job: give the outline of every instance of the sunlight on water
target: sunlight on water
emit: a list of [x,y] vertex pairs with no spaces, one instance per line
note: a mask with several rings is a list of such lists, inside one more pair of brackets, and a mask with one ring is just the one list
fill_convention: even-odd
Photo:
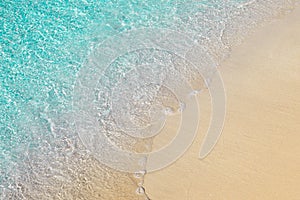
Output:
[[[229,51],[230,46],[239,41],[242,37],[233,39],[233,35],[246,33],[259,19],[270,17],[285,8],[289,8],[293,5],[293,1],[277,0],[254,4],[257,1],[237,0],[212,0],[160,1],[156,0],[146,1],[95,1],[90,0],[74,1],[9,1],[5,0],[0,2],[0,133],[0,199],[109,199],[144,199],[144,195],[135,195],[138,181],[130,174],[115,171],[104,166],[92,157],[80,141],[76,132],[72,114],[72,104],[74,87],[77,75],[83,64],[94,49],[104,40],[111,36],[120,32],[141,28],[165,28],[185,33],[197,44],[207,46],[215,63],[224,58]],[[138,123],[147,123],[140,119],[147,116],[151,123],[161,116],[154,113],[147,113],[140,118],[133,119],[132,124],[124,125],[125,121],[116,122],[122,124],[129,130],[136,128]],[[110,91],[110,85],[98,84],[98,91]],[[114,96],[117,105],[122,97],[118,94]],[[126,60],[111,64],[116,67]],[[153,128],[156,132],[162,125],[159,124]],[[169,105],[169,111],[178,109]],[[129,143],[124,142],[126,148],[130,148]],[[130,115],[123,114],[124,120]],[[159,107],[150,107],[155,111]],[[152,87],[153,93],[158,88]],[[125,108],[120,107],[120,113]],[[248,20],[251,15],[253,20]],[[152,135],[151,130],[147,134]],[[121,186],[126,184],[128,188]],[[144,108],[144,104],[139,105]]]

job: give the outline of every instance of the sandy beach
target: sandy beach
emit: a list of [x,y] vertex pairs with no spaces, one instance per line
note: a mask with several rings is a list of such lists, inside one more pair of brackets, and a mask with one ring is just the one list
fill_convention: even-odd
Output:
[[189,150],[177,162],[166,168],[146,175],[145,184],[146,192],[152,200],[214,200],[237,199],[242,200],[249,199],[283,199],[296,200],[300,199],[300,120],[300,6],[285,16],[257,29],[254,33],[248,36],[241,45],[233,48],[230,57],[222,63],[219,68],[223,78],[227,97],[227,113],[224,128],[221,137],[213,151],[203,160],[198,159],[199,151],[208,127],[209,121],[210,106],[206,103],[209,96],[207,91],[198,98],[202,107],[197,138]]

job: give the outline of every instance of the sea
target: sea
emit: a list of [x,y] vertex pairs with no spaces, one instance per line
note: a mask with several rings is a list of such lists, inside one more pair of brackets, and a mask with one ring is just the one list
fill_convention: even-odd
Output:
[[[146,161],[129,158],[131,152],[150,151],[152,140],[164,124],[165,116],[180,113],[185,107],[182,93],[176,91],[196,92],[206,88],[195,80],[201,76],[196,66],[190,66],[184,55],[195,46],[202,47],[196,62],[208,72],[202,80],[208,85],[213,72],[220,63],[229,56],[232,47],[241,43],[244,37],[250,33],[258,26],[293,9],[295,1],[290,0],[79,0],[0,0],[0,199],[6,200],[69,199],[90,199],[117,200],[152,199],[147,194],[147,188],[143,188],[143,177],[148,174],[145,169]],[[106,142],[127,153],[121,163],[118,150],[110,150]]]

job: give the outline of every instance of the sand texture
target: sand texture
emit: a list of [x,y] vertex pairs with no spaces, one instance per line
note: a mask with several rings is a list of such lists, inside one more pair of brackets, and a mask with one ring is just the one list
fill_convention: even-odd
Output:
[[146,191],[152,200],[211,200],[236,199],[240,200],[267,199],[274,200],[279,199],[300,200],[300,194],[300,7],[298,6],[293,12],[262,27],[246,38],[242,44],[233,48],[230,57],[221,64],[220,69],[226,89],[227,101],[227,113],[223,133],[214,150],[203,160],[198,159],[200,146],[204,138],[209,121],[210,106],[206,102],[209,97],[207,91],[198,97],[202,108],[198,135],[190,149],[174,164],[162,170],[147,174],[145,182]]

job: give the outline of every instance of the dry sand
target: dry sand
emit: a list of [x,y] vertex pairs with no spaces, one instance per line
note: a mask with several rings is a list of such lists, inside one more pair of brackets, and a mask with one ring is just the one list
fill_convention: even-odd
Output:
[[226,89],[227,101],[227,114],[224,128],[221,138],[212,152],[203,160],[198,160],[199,150],[207,129],[210,109],[205,100],[209,94],[200,96],[200,103],[202,107],[208,106],[201,113],[201,118],[198,136],[189,150],[174,164],[162,170],[147,174],[145,182],[146,191],[152,200],[201,200],[236,199],[240,200],[249,199],[268,199],[272,200],[279,199],[300,200],[300,194],[300,6],[295,10],[286,16],[258,29],[255,33],[246,38],[244,43],[234,48],[230,57],[220,65],[220,69]]

